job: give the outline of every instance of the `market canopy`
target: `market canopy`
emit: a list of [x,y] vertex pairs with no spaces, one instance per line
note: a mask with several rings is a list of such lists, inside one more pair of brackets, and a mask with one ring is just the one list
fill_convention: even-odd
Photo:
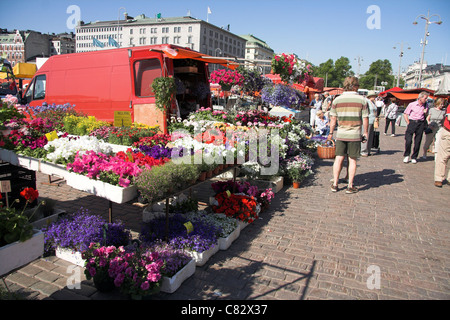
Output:
[[435,93],[435,95],[450,95],[450,75],[449,73],[445,73],[444,77],[438,88]]
[[13,72],[16,78],[32,78],[36,72],[37,70],[36,64],[26,63],[17,63],[13,68]]
[[[239,63],[231,61],[223,57],[215,57],[200,53],[192,50],[181,48],[177,48],[166,46],[160,48],[166,55],[173,59],[191,59],[201,61],[212,64],[219,64],[223,66],[235,70],[239,65]],[[235,58],[229,58],[234,59]]]
[[379,93],[379,96],[384,97],[386,97],[387,93],[390,92],[394,92],[403,91],[403,89],[399,87],[394,87],[392,88]]

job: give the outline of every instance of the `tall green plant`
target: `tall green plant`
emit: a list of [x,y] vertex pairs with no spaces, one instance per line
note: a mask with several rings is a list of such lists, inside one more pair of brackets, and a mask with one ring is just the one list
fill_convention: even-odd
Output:
[[156,101],[156,105],[158,109],[165,113],[170,107],[172,95],[176,93],[176,88],[175,79],[171,77],[159,77],[155,78],[151,86],[154,93]]

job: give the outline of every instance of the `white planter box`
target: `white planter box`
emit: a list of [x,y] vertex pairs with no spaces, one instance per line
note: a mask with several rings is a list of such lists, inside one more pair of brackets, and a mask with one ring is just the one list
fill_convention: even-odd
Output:
[[66,176],[68,176],[70,172],[62,165],[44,161],[41,160],[39,170],[42,173],[48,175],[55,175],[64,179],[66,179]]
[[85,261],[82,257],[81,252],[77,251],[74,251],[71,249],[62,248],[58,247],[55,251],[55,255],[59,258],[72,263],[79,266],[84,267],[85,265]]
[[17,156],[13,151],[6,149],[4,149],[0,148],[0,159],[13,165],[18,165],[18,160]]
[[21,155],[17,155],[17,165],[33,171],[38,171],[39,169],[40,160],[34,158]]
[[121,187],[112,185],[98,180],[91,179],[86,176],[70,172],[66,177],[67,185],[68,185],[78,190],[84,191],[100,197],[102,197],[111,201],[119,204],[127,202],[137,197],[137,186],[130,186],[126,188]]
[[24,242],[17,241],[13,243],[0,247],[0,276],[8,273],[13,270],[22,266],[38,258],[43,255],[44,251],[44,234],[41,230],[36,230],[32,238]]
[[236,228],[228,237],[224,238],[219,238],[218,241],[219,249],[222,250],[227,250],[235,240],[239,237],[240,233],[240,227],[239,224]]
[[196,266],[203,266],[209,259],[211,257],[216,253],[219,251],[219,247],[217,243],[215,246],[207,250],[200,253],[195,251],[191,251],[187,250],[186,252],[190,254],[192,256],[196,263]]
[[176,291],[181,285],[184,281],[195,273],[196,265],[196,263],[194,259],[193,259],[179,271],[172,277],[165,277],[164,275],[163,280],[161,286],[161,291],[167,293],[172,293]]
[[39,229],[40,230],[45,227],[56,221],[60,215],[66,213],[66,211],[59,209],[54,209],[54,214],[53,214],[49,216],[35,221],[31,223],[35,229]]

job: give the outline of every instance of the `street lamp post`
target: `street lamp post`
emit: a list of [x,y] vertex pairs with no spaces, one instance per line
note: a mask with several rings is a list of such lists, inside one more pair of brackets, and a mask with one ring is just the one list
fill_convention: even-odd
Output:
[[[400,46],[399,63],[398,73],[397,80],[397,85],[395,86],[399,87],[399,83],[401,68],[401,62],[403,55],[404,51],[403,53],[403,44],[404,46],[403,40]],[[406,49],[411,49],[411,47],[409,47]],[[395,45],[393,48],[396,49]]]
[[[427,41],[426,39],[429,34],[428,29],[428,25],[434,23],[439,25],[443,23],[442,22],[440,17],[437,13],[430,16],[430,14],[428,10],[427,16],[421,15],[417,16],[413,24],[416,25],[418,24],[417,19],[420,18],[425,20],[426,21],[424,38],[422,46],[422,50],[420,66],[419,80],[418,83],[419,87],[421,87],[422,75],[422,70],[424,59],[425,45],[426,47]],[[434,21],[429,20],[433,17],[436,17],[440,20]]]

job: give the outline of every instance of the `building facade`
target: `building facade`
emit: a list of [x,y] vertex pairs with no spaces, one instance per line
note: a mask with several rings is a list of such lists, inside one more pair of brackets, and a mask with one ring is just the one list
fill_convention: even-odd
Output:
[[9,31],[5,29],[0,29],[0,56],[7,59],[13,66],[18,63],[31,62],[35,62],[37,58],[48,57],[52,55],[70,53],[75,53],[75,39],[73,35],[69,34],[50,35],[30,30],[23,31],[17,30],[13,31]]
[[271,70],[271,61],[274,55],[274,50],[264,41],[258,38],[251,34],[247,35],[240,36],[246,40],[245,55],[245,64],[249,69],[255,68],[263,74],[268,74]]
[[116,47],[129,47],[160,44],[172,44],[190,48],[190,49],[213,56],[244,58],[246,40],[224,28],[220,28],[202,20],[188,16],[167,18],[158,17],[152,18],[146,17],[143,13],[135,18],[125,15],[124,19],[108,21],[100,21],[85,23],[81,21],[76,28],[76,52],[83,52],[108,49],[112,49]]
[[62,33],[64,34],[59,34],[52,37],[50,41],[51,41],[51,55],[55,55],[66,54],[74,53],[76,52],[75,45],[75,36],[73,33],[67,34],[69,33]]
[[446,73],[450,73],[450,66],[448,65],[439,64],[429,65],[425,62],[423,65],[422,74],[422,80],[419,86],[420,63],[416,62],[408,67],[407,71],[402,74],[402,76],[405,82],[404,89],[415,89],[420,87],[425,88],[432,90],[437,90],[444,78]]

